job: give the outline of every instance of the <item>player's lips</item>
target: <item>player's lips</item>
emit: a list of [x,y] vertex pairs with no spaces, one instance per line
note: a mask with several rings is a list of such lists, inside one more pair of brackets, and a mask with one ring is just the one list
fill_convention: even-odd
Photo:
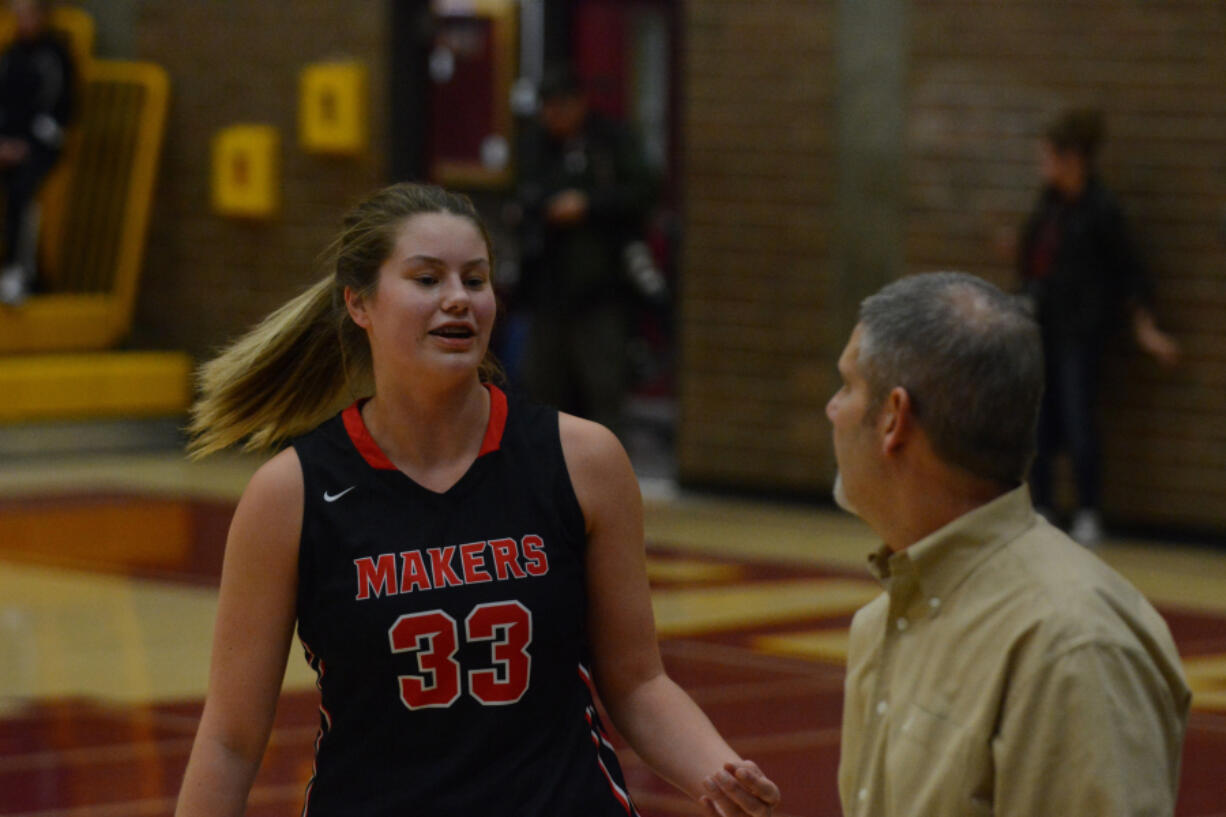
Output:
[[467,347],[477,335],[477,330],[473,325],[465,323],[447,323],[428,331],[430,335],[438,339],[448,346],[461,347]]

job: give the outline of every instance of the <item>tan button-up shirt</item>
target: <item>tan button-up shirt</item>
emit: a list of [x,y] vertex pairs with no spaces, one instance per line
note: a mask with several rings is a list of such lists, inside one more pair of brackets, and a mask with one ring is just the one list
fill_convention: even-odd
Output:
[[899,553],[884,549],[870,557],[870,566],[887,591],[856,613],[851,628],[838,784],[845,817],[918,817],[1076,815],[1169,815],[1173,812],[1190,695],[1169,629],[1153,607],[1121,576],[1034,513],[1024,485],[965,515]]

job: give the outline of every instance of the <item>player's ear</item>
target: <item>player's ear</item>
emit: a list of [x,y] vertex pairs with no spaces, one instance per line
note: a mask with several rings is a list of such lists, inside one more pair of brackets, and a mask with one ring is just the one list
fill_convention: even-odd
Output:
[[367,330],[370,325],[370,318],[366,308],[366,300],[365,296],[357,292],[351,286],[346,286],[343,293],[347,311],[354,323]]

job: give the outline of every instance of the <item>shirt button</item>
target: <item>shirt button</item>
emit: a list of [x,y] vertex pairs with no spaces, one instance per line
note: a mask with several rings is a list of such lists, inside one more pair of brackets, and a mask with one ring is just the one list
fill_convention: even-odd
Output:
[[868,796],[868,792],[867,788],[861,788],[858,793],[858,800],[862,801],[866,800]]
[[878,715],[884,715],[888,708],[887,702],[884,699],[878,702],[876,707],[876,711]]
[[932,609],[935,610],[939,608],[941,604],[941,599],[934,597],[929,600],[929,604]]
[[900,617],[896,621],[896,628],[901,632],[906,630],[908,626],[908,619]]

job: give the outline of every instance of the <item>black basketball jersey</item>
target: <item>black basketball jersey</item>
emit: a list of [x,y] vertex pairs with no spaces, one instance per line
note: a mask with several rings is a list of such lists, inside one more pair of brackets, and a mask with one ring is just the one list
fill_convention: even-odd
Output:
[[635,814],[618,764],[595,712],[587,663],[584,520],[563,460],[556,411],[514,400],[492,385],[490,419],[480,456],[455,486],[440,495],[417,484],[391,464],[369,435],[356,404],[293,443],[304,473],[305,503],[299,565],[298,630],[321,691],[321,726],[303,814],[312,817],[474,817],[480,816],[621,817]]

